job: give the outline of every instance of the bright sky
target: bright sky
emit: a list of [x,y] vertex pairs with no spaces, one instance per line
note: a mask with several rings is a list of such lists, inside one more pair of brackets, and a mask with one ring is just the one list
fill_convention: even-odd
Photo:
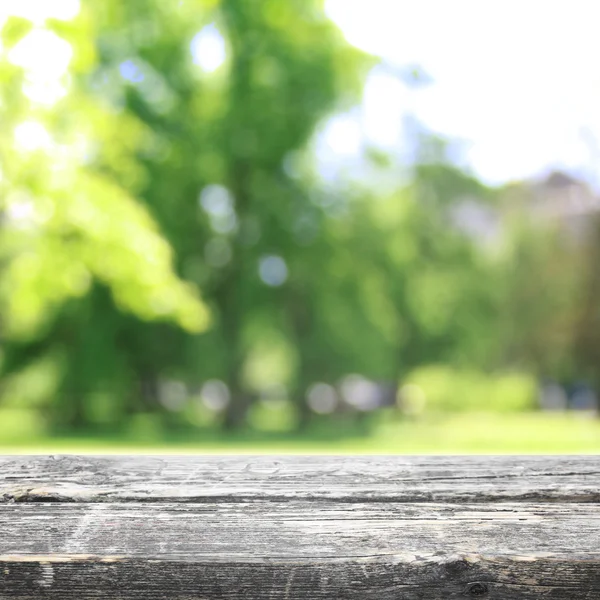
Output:
[[[588,178],[600,188],[600,139],[600,37],[596,32],[600,14],[600,3],[591,0],[339,0],[327,0],[327,11],[351,43],[382,58],[384,65],[374,68],[367,81],[361,108],[331,120],[316,145],[323,175],[334,178],[340,167],[357,172],[364,141],[407,157],[405,118],[411,114],[430,130],[460,141],[458,160],[491,184],[535,175],[553,168],[565,168]],[[27,96],[41,104],[52,104],[66,92],[62,80],[71,58],[70,45],[42,27],[46,18],[70,19],[78,13],[80,0],[0,0],[0,24],[9,13],[30,17],[38,27],[11,51],[10,60],[27,68]],[[218,68],[226,58],[223,37],[213,24],[204,28],[192,41],[191,50],[200,68],[209,73]],[[393,75],[392,70],[418,65],[433,82],[412,90]],[[29,146],[36,130],[29,126],[18,133]]]
[[351,161],[365,139],[386,148],[402,151],[402,115],[412,114],[430,130],[464,141],[461,160],[487,182],[496,183],[539,174],[551,168],[566,168],[600,184],[600,145],[600,37],[596,31],[600,16],[600,4],[592,0],[363,0],[327,0],[327,13],[342,29],[349,41],[360,48],[382,57],[392,68],[418,64],[432,79],[432,84],[410,91],[381,67],[374,70],[367,83],[362,110],[339,118],[328,127],[320,146],[320,155],[326,163],[334,153]]

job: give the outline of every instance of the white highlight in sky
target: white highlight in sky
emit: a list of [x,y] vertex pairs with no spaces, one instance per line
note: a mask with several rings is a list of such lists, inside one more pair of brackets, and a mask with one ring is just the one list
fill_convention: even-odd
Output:
[[190,48],[193,58],[194,63],[200,66],[202,70],[208,73],[212,73],[222,65],[226,59],[226,50],[225,41],[222,35],[214,23],[204,27],[191,41]]
[[13,47],[8,56],[10,62],[27,70],[29,74],[41,77],[42,75],[48,78],[57,78],[66,73],[72,57],[72,49],[69,43],[54,33],[44,29],[33,29]]
[[6,212],[8,219],[18,225],[29,225],[33,220],[35,214],[35,210],[32,201],[18,201],[9,203]]
[[66,41],[54,33],[45,29],[33,29],[10,50],[8,58],[11,63],[24,68],[26,80],[23,91],[32,101],[48,105],[55,103],[68,92],[61,82],[68,70],[73,54],[72,46]]
[[348,168],[359,167],[359,158],[363,149],[363,132],[360,121],[359,113],[355,111],[343,114],[338,114],[327,121],[322,129],[317,135],[315,149],[321,175],[326,179],[332,180],[337,178],[341,163]]
[[19,16],[27,19],[37,25],[41,25],[49,18],[66,21],[71,20],[79,14],[80,8],[80,4],[79,0],[3,0],[0,4],[0,23],[9,15]]
[[389,99],[381,80],[373,75],[366,84],[363,121],[367,137],[388,148],[401,122],[401,114],[411,113],[433,132],[463,140],[468,148],[465,158],[479,176],[491,183],[532,176],[550,168],[564,168],[591,175],[600,168],[600,109],[600,71],[596,64],[600,49],[600,40],[596,31],[598,6],[588,0],[561,2],[505,0],[453,0],[327,0],[327,12],[354,45],[379,56],[392,66],[420,65],[433,80],[432,84],[418,89],[393,92],[395,100]]
[[30,120],[22,123],[16,126],[14,131],[15,143],[21,150],[28,151],[33,151],[43,149],[49,149],[52,145],[52,141],[49,133],[43,125],[39,122]]
[[374,68],[368,77],[364,88],[363,102],[362,121],[365,133],[369,142],[379,147],[388,149],[395,148],[401,143],[401,137],[403,130],[403,112],[409,105],[409,93],[405,86],[396,78],[389,75],[382,68]]
[[326,145],[331,152],[338,156],[355,156],[362,148],[362,135],[360,125],[352,115],[352,114],[335,116],[329,121],[323,133],[322,143]]
[[143,81],[145,77],[143,71],[139,67],[134,61],[129,59],[123,62],[119,65],[119,71],[122,77],[128,81],[132,83],[139,83]]

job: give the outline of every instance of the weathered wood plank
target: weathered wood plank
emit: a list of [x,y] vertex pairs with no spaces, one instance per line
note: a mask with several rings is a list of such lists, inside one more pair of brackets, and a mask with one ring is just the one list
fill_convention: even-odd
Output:
[[186,561],[202,558],[231,562],[258,560],[359,558],[395,555],[415,560],[427,556],[481,555],[532,556],[538,554],[548,557],[579,560],[600,560],[600,507],[593,505],[503,503],[464,505],[393,503],[383,505],[299,502],[271,502],[266,505],[237,503],[197,504],[178,503],[92,504],[8,504],[0,507],[0,530],[2,534],[2,554],[59,555],[83,555],[153,558],[169,558]]
[[0,559],[0,598],[100,598],[257,598],[362,598],[427,599],[460,598],[466,595],[503,599],[556,598],[600,598],[600,508],[595,505],[503,503],[464,505],[417,503],[366,504],[293,502],[231,503],[6,504],[0,507],[1,550]]
[[[124,600],[277,600],[460,600],[477,597],[486,600],[596,600],[600,595],[597,568],[574,570],[541,558],[528,578],[529,565],[524,562],[523,569],[515,574],[513,565],[500,559],[472,566],[465,560],[451,564],[421,563],[415,566],[404,563],[365,561],[324,562],[320,561],[291,562],[286,564],[254,563],[231,566],[212,563],[184,563],[168,561],[112,560],[105,561],[84,559],[49,562],[23,561],[0,562],[0,570],[3,574],[1,598],[16,600],[93,600],[97,599]],[[541,583],[544,573],[565,576],[558,585]],[[494,579],[496,572],[502,572],[510,583]]]
[[84,456],[41,457],[37,456],[0,456],[0,501],[36,501],[125,502],[134,500],[181,502],[305,499],[327,499],[352,502],[368,500],[372,502],[403,501],[485,502],[494,500],[525,501],[600,502],[600,457],[594,456],[502,456],[415,457],[387,456],[290,456],[280,457],[258,456],[162,456],[158,457],[114,456],[95,457]]
[[435,600],[477,597],[501,600],[600,599],[600,457],[195,457],[0,457],[0,600],[88,600],[103,598],[130,600],[345,599]]

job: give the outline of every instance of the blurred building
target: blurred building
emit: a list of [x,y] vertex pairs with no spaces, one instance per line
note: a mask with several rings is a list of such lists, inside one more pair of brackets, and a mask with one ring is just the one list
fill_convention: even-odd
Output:
[[581,240],[591,234],[591,228],[593,220],[589,217],[596,214],[600,211],[600,199],[585,182],[563,172],[554,171],[541,181],[528,185],[531,195],[528,208],[532,216],[537,220],[551,220],[558,221],[561,227],[575,240]]
[[506,221],[516,217],[541,225],[554,223],[574,241],[585,241],[592,235],[594,223],[593,215],[600,214],[600,198],[587,183],[561,171],[553,171],[542,179],[515,183],[500,190],[498,203],[494,204],[475,197],[463,198],[453,204],[450,213],[451,222],[459,229],[482,245],[492,245],[501,240],[506,227]]

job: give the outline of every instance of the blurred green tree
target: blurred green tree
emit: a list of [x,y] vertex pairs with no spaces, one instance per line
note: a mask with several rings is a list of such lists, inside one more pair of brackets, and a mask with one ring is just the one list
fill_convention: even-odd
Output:
[[[86,263],[89,281],[64,297],[83,297],[64,304],[60,315],[40,307],[37,313],[49,322],[30,326],[39,344],[11,348],[13,363],[60,343],[64,351],[65,376],[57,397],[81,396],[112,387],[126,410],[162,410],[158,402],[160,379],[172,377],[194,384],[211,377],[225,380],[232,395],[224,425],[231,428],[243,423],[249,390],[243,379],[248,356],[273,332],[281,332],[285,317],[280,309],[284,282],[295,277],[290,265],[305,234],[302,228],[318,213],[290,165],[311,137],[315,127],[327,114],[356,100],[366,59],[348,45],[334,25],[325,18],[321,1],[259,2],[249,0],[185,1],[173,6],[151,0],[124,2],[83,3],[80,15],[71,21],[47,20],[44,31],[72,45],[69,93],[53,107],[48,118],[71,134],[70,148],[78,135],[87,141],[80,171],[93,174],[95,188],[85,195],[92,208],[81,207],[73,173],[63,174],[64,192],[84,215],[77,215],[84,238],[93,231],[98,241],[98,273]],[[201,289],[215,316],[212,331],[200,337],[193,334],[203,327],[205,318],[188,287],[165,271],[172,247],[179,277]],[[150,231],[150,214],[169,245],[157,235],[139,246],[139,262],[108,251],[107,238],[120,240],[124,252],[131,251],[141,234],[134,229],[138,218]],[[58,413],[74,424],[86,420],[79,400],[76,409]],[[23,73],[8,60],[15,90],[23,86]],[[60,256],[54,249],[39,249],[37,260],[58,261]],[[26,103],[21,90],[13,98],[15,117]],[[138,280],[163,297],[145,299]],[[12,285],[6,294],[8,303],[21,304]],[[46,275],[57,270],[68,274],[61,264],[44,265]],[[148,322],[161,315],[173,316],[173,324]],[[50,183],[41,180],[37,196],[45,196]],[[130,308],[142,320],[130,317],[122,308]],[[41,284],[33,280],[30,289],[37,293]],[[13,20],[6,31],[19,30]],[[120,277],[118,286],[107,274]],[[12,152],[21,161],[24,153]],[[68,249],[75,248],[70,235]]]
[[584,267],[589,243],[570,232],[569,215],[560,212],[550,217],[543,210],[554,200],[548,192],[538,193],[529,181],[510,185],[498,190],[498,206],[503,214],[507,235],[500,277],[501,285],[498,289],[498,322],[497,337],[499,350],[498,357],[500,364],[522,369],[535,374],[538,378],[569,382],[582,371],[576,360],[575,344],[588,276]]
[[[310,421],[307,391],[316,383],[337,384],[350,373],[395,387],[416,367],[434,363],[485,369],[518,365],[547,375],[568,371],[577,314],[569,290],[577,285],[581,255],[567,250],[560,236],[528,224],[523,214],[514,213],[514,227],[505,216],[506,190],[491,190],[450,162],[444,144],[432,135],[416,140],[414,168],[393,193],[347,180],[325,186],[311,165],[310,144],[320,124],[335,111],[350,109],[359,99],[364,75],[374,61],[352,48],[325,15],[322,0],[182,0],[174,4],[153,0],[85,0],[78,11],[41,2],[34,15],[18,5],[3,26],[0,59],[0,202],[0,300],[4,379],[13,390],[16,375],[36,363],[57,373],[48,407],[52,422],[75,427],[99,421],[116,424],[141,411],[154,411],[165,424],[182,422],[179,400],[165,402],[164,385],[186,396],[210,380],[225,382],[230,400],[220,419],[227,430],[244,426],[252,399],[274,384],[288,388],[302,427]],[[480,232],[467,228],[471,209],[509,232],[491,249]],[[365,148],[364,159],[389,172],[400,167],[380,150]],[[591,277],[583,332],[593,320],[596,286]]]
[[346,375],[355,374],[383,384],[385,392],[395,394],[396,386],[418,366],[434,363],[490,369],[497,365],[498,294],[501,284],[501,274],[495,255],[457,225],[454,212],[466,198],[474,198],[485,207],[493,204],[493,192],[449,162],[441,155],[429,160],[422,158],[413,169],[408,184],[399,185],[395,192],[376,195],[359,187],[341,188],[326,201],[330,216],[322,222],[323,235],[303,253],[297,253],[294,271],[302,280],[301,287],[289,289],[288,311],[297,351],[296,400],[302,410],[303,422],[310,419],[308,408],[302,401],[310,384],[338,382]]
[[117,112],[83,84],[99,63],[94,46],[96,33],[88,10],[70,20],[53,17],[50,2],[48,15],[42,7],[28,19],[17,15],[9,16],[2,29],[2,53],[0,57],[0,108],[3,124],[0,139],[2,226],[0,230],[0,251],[3,271],[0,292],[5,359],[4,372],[9,373],[51,350],[62,354],[67,364],[54,415],[75,424],[84,421],[83,390],[110,383],[116,367],[122,370],[103,338],[109,336],[106,319],[92,311],[97,288],[110,290],[109,303],[118,311],[128,312],[143,320],[170,320],[191,333],[205,330],[209,314],[196,289],[175,274],[173,253],[148,209],[135,199],[144,175],[136,158],[136,150],[147,145],[149,131],[131,114]]

